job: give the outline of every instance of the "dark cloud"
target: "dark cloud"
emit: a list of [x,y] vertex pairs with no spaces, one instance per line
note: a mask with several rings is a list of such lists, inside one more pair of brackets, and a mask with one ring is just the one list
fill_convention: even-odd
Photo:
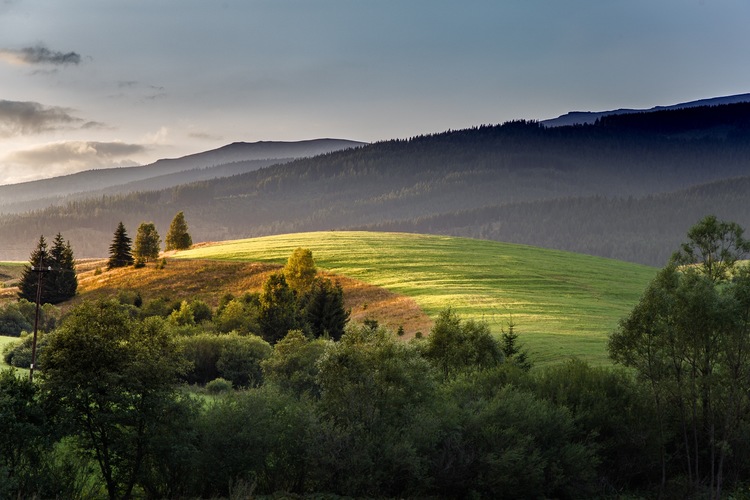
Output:
[[81,61],[81,55],[75,52],[67,52],[53,51],[41,45],[30,47],[26,47],[19,50],[7,49],[0,49],[0,53],[11,58],[16,62],[26,64],[78,65]]
[[85,121],[71,114],[72,109],[53,106],[46,106],[36,102],[28,102],[0,100],[0,137],[9,137],[42,133],[55,130],[72,128]]

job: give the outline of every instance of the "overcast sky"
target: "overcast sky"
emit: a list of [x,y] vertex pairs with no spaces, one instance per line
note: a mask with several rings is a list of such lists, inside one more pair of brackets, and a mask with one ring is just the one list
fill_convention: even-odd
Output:
[[220,0],[0,0],[0,185],[104,166],[141,164],[211,149],[236,141],[297,140],[327,137],[375,141],[519,119],[548,119],[572,110],[601,110],[651,107],[750,91],[750,2],[744,0]]

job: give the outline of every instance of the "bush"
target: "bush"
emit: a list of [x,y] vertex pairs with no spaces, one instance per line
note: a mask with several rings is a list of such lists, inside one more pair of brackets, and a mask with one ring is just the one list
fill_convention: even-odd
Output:
[[231,382],[223,378],[219,377],[211,381],[206,384],[206,391],[210,394],[214,395],[231,391],[233,386]]
[[222,335],[214,335],[205,333],[179,339],[180,348],[183,355],[193,367],[185,374],[185,380],[189,383],[205,384],[217,378],[222,377],[232,382],[237,387],[259,386],[263,381],[261,366],[261,362],[271,355],[272,350],[270,345],[257,336],[240,336],[236,334]]

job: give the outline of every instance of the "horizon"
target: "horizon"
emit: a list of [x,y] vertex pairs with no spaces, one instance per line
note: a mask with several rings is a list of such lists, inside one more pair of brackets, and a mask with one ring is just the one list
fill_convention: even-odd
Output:
[[670,0],[657,4],[643,0],[592,5],[579,0],[559,4],[536,0],[513,6],[486,1],[469,4],[447,1],[352,3],[341,0],[206,3],[199,0],[168,1],[157,4],[116,1],[105,5],[89,0],[73,0],[63,4],[47,1],[7,0],[0,5],[0,74],[5,92],[0,97],[0,184],[11,184],[101,168],[146,165],[161,159],[182,157],[237,142],[292,141],[333,138],[370,143],[521,119],[545,121],[572,111],[607,111],[621,108],[644,109],[748,92],[750,69],[743,63],[750,44],[744,21],[750,13],[750,5],[736,1],[721,4]]

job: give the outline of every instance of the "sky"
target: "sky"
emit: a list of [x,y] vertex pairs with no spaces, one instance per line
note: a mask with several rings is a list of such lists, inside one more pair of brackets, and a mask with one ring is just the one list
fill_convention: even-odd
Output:
[[0,0],[0,184],[9,184],[96,168],[144,164],[212,149],[237,141],[290,141],[329,137],[371,142],[520,119],[548,119],[574,110],[599,111],[621,108],[642,108],[750,92],[750,3],[746,0],[123,0]]

